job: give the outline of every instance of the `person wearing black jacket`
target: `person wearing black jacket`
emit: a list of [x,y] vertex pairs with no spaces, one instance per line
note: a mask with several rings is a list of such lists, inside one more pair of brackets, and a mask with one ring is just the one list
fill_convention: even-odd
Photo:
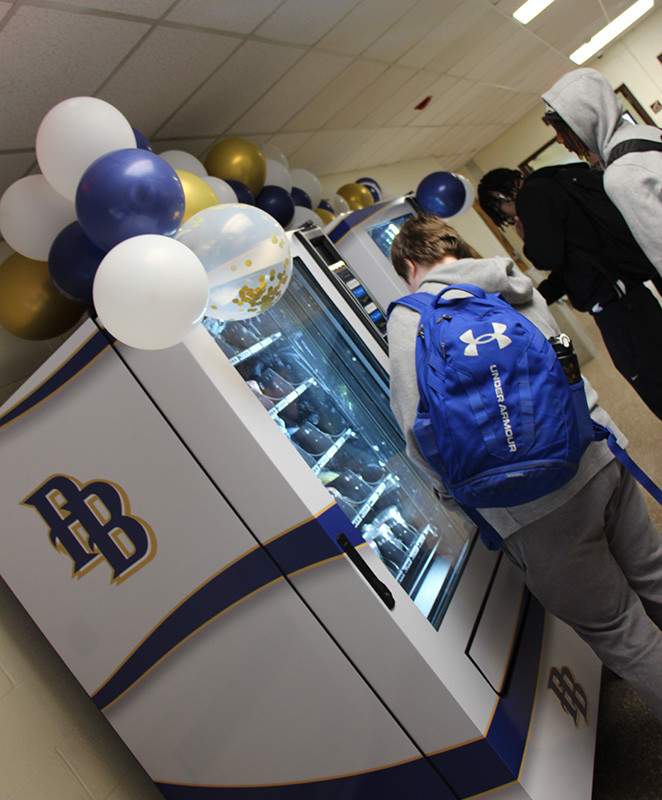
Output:
[[[566,294],[576,310],[590,313],[596,322],[613,363],[655,415],[662,420],[662,307],[643,281],[650,279],[659,282],[659,273],[644,255],[619,212],[608,199],[601,185],[601,173],[583,163],[541,168],[525,177],[519,171],[502,168],[487,173],[478,184],[478,196],[481,207],[500,228],[512,223],[523,241],[525,256],[539,269],[549,272],[549,277],[537,287],[549,305]],[[577,194],[575,183],[591,186],[588,192]],[[596,210],[599,206],[605,226],[596,225]]]

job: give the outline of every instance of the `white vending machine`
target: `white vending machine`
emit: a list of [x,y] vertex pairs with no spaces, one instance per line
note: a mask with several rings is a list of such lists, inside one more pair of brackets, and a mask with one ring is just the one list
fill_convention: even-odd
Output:
[[590,799],[600,668],[592,652],[563,624],[543,612],[506,558],[485,549],[471,526],[439,504],[404,453],[404,442],[389,409],[386,323],[369,289],[317,228],[291,233],[294,274],[284,298],[256,318],[227,322],[208,319],[181,344],[163,351],[139,351],[119,344],[89,319],[0,410],[2,534],[0,565],[5,581],[168,800],[428,798],[453,800],[474,797],[586,800]]

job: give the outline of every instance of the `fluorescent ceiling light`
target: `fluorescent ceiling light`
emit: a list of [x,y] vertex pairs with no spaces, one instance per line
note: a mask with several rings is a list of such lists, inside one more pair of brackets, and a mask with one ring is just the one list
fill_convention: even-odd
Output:
[[570,60],[579,65],[583,63],[636,21],[653,6],[655,0],[638,0],[609,24],[599,31],[586,43],[580,47],[569,56]]
[[524,4],[513,13],[512,16],[523,24],[527,24],[555,0],[528,0]]

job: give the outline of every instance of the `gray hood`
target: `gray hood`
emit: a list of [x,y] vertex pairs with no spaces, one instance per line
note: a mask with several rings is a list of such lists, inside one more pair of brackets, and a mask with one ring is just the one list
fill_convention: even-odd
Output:
[[613,145],[612,138],[617,131],[624,127],[629,130],[630,124],[622,118],[623,111],[622,104],[605,77],[595,69],[587,68],[580,68],[565,75],[552,86],[550,90],[543,94],[542,98],[569,126],[588,148],[606,162],[610,150]]

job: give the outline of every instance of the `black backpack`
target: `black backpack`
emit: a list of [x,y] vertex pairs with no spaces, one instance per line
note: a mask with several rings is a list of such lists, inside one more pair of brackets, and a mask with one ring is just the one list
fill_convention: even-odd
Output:
[[580,207],[592,225],[602,246],[601,253],[581,251],[576,252],[586,260],[590,259],[592,266],[600,271],[614,285],[619,279],[633,283],[640,283],[655,277],[658,273],[639,246],[619,210],[611,201],[605,191],[603,183],[604,172],[584,165],[573,165],[568,167],[542,168],[553,171],[553,179]]

